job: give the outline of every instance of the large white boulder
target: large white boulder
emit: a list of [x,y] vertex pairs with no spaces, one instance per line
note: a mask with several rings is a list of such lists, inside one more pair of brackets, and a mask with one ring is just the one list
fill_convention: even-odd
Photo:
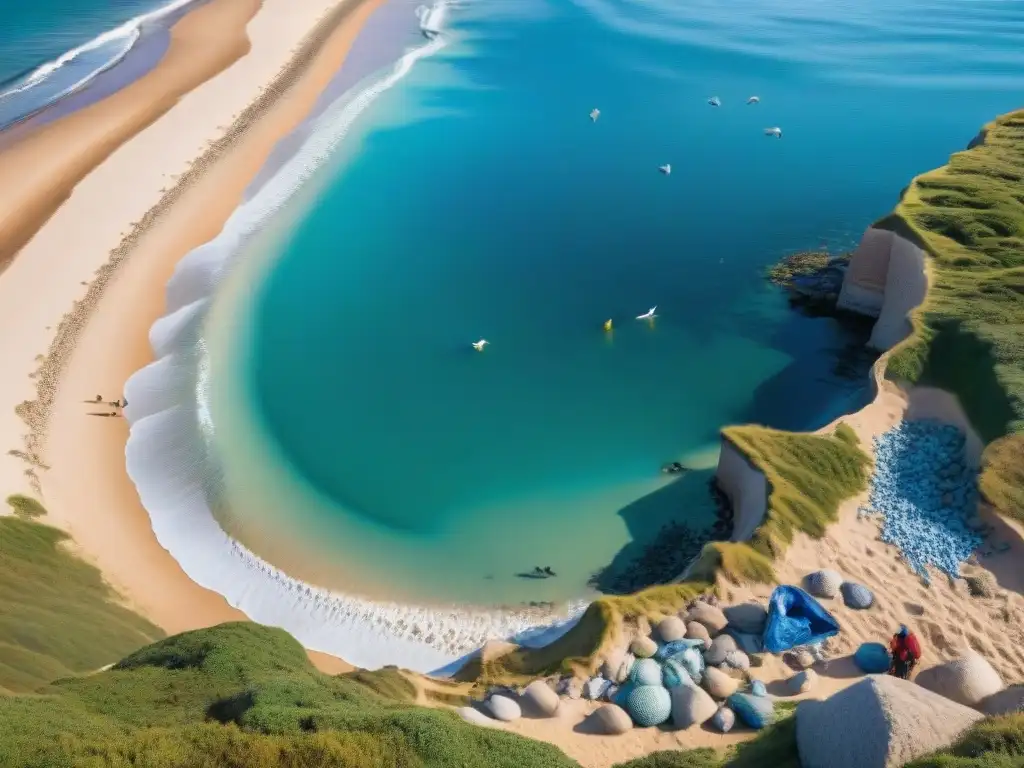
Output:
[[886,675],[872,675],[822,701],[805,700],[797,707],[796,722],[797,747],[802,768],[897,768],[918,757],[949,745],[965,730],[981,718],[981,714],[920,687],[914,683]]
[[986,659],[974,651],[967,651],[960,657],[920,672],[915,679],[916,684],[947,698],[967,706],[976,706],[984,699],[1002,690],[1004,686],[1000,676]]

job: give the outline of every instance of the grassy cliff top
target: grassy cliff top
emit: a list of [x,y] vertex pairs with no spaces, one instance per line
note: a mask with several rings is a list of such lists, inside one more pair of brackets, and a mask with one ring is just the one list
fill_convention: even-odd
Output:
[[931,254],[929,295],[914,317],[914,333],[890,357],[886,374],[897,380],[941,387],[955,393],[987,446],[981,483],[983,493],[1003,514],[1024,520],[1024,381],[1024,109],[1003,116],[986,126],[970,149],[954,154],[947,165],[914,178],[894,212],[874,225],[907,237]]

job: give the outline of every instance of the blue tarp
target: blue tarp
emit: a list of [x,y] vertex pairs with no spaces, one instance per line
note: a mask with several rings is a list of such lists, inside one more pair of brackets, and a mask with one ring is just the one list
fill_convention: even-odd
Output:
[[763,641],[766,652],[778,653],[797,646],[816,643],[838,633],[839,626],[835,619],[812,597],[801,589],[791,586],[779,586],[773,592],[770,598],[767,621],[763,635]]

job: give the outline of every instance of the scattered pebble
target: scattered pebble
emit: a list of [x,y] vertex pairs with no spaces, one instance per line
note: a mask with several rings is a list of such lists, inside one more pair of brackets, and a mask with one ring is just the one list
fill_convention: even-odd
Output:
[[519,704],[510,698],[502,695],[493,695],[487,701],[486,705],[490,713],[495,719],[507,722],[511,722],[520,718],[522,713]]
[[645,636],[641,636],[634,639],[630,645],[630,650],[634,656],[640,659],[646,659],[654,656],[658,649],[657,643],[651,638]]
[[837,572],[833,570],[825,569],[810,574],[807,578],[808,591],[813,595],[817,597],[832,598],[836,597],[839,593],[843,580],[842,576]]
[[628,713],[620,707],[614,704],[605,704],[591,714],[588,718],[597,732],[607,735],[621,735],[633,729],[633,723]]
[[736,719],[735,714],[732,710],[722,705],[711,719],[712,725],[718,730],[723,733],[727,733],[732,729],[735,724]]
[[545,717],[550,717],[556,714],[560,703],[559,697],[553,689],[543,680],[535,680],[526,686],[521,696],[521,702],[530,713]]
[[870,608],[874,601],[874,596],[868,588],[860,584],[852,582],[844,582],[841,587],[841,591],[845,605],[850,608],[861,610]]

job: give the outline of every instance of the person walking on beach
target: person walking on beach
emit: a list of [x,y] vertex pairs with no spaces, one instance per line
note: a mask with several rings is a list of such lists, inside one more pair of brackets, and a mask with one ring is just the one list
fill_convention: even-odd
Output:
[[895,633],[890,643],[890,648],[892,660],[889,673],[904,680],[909,679],[911,673],[921,655],[921,647],[916,635],[905,626],[901,626],[897,633]]

